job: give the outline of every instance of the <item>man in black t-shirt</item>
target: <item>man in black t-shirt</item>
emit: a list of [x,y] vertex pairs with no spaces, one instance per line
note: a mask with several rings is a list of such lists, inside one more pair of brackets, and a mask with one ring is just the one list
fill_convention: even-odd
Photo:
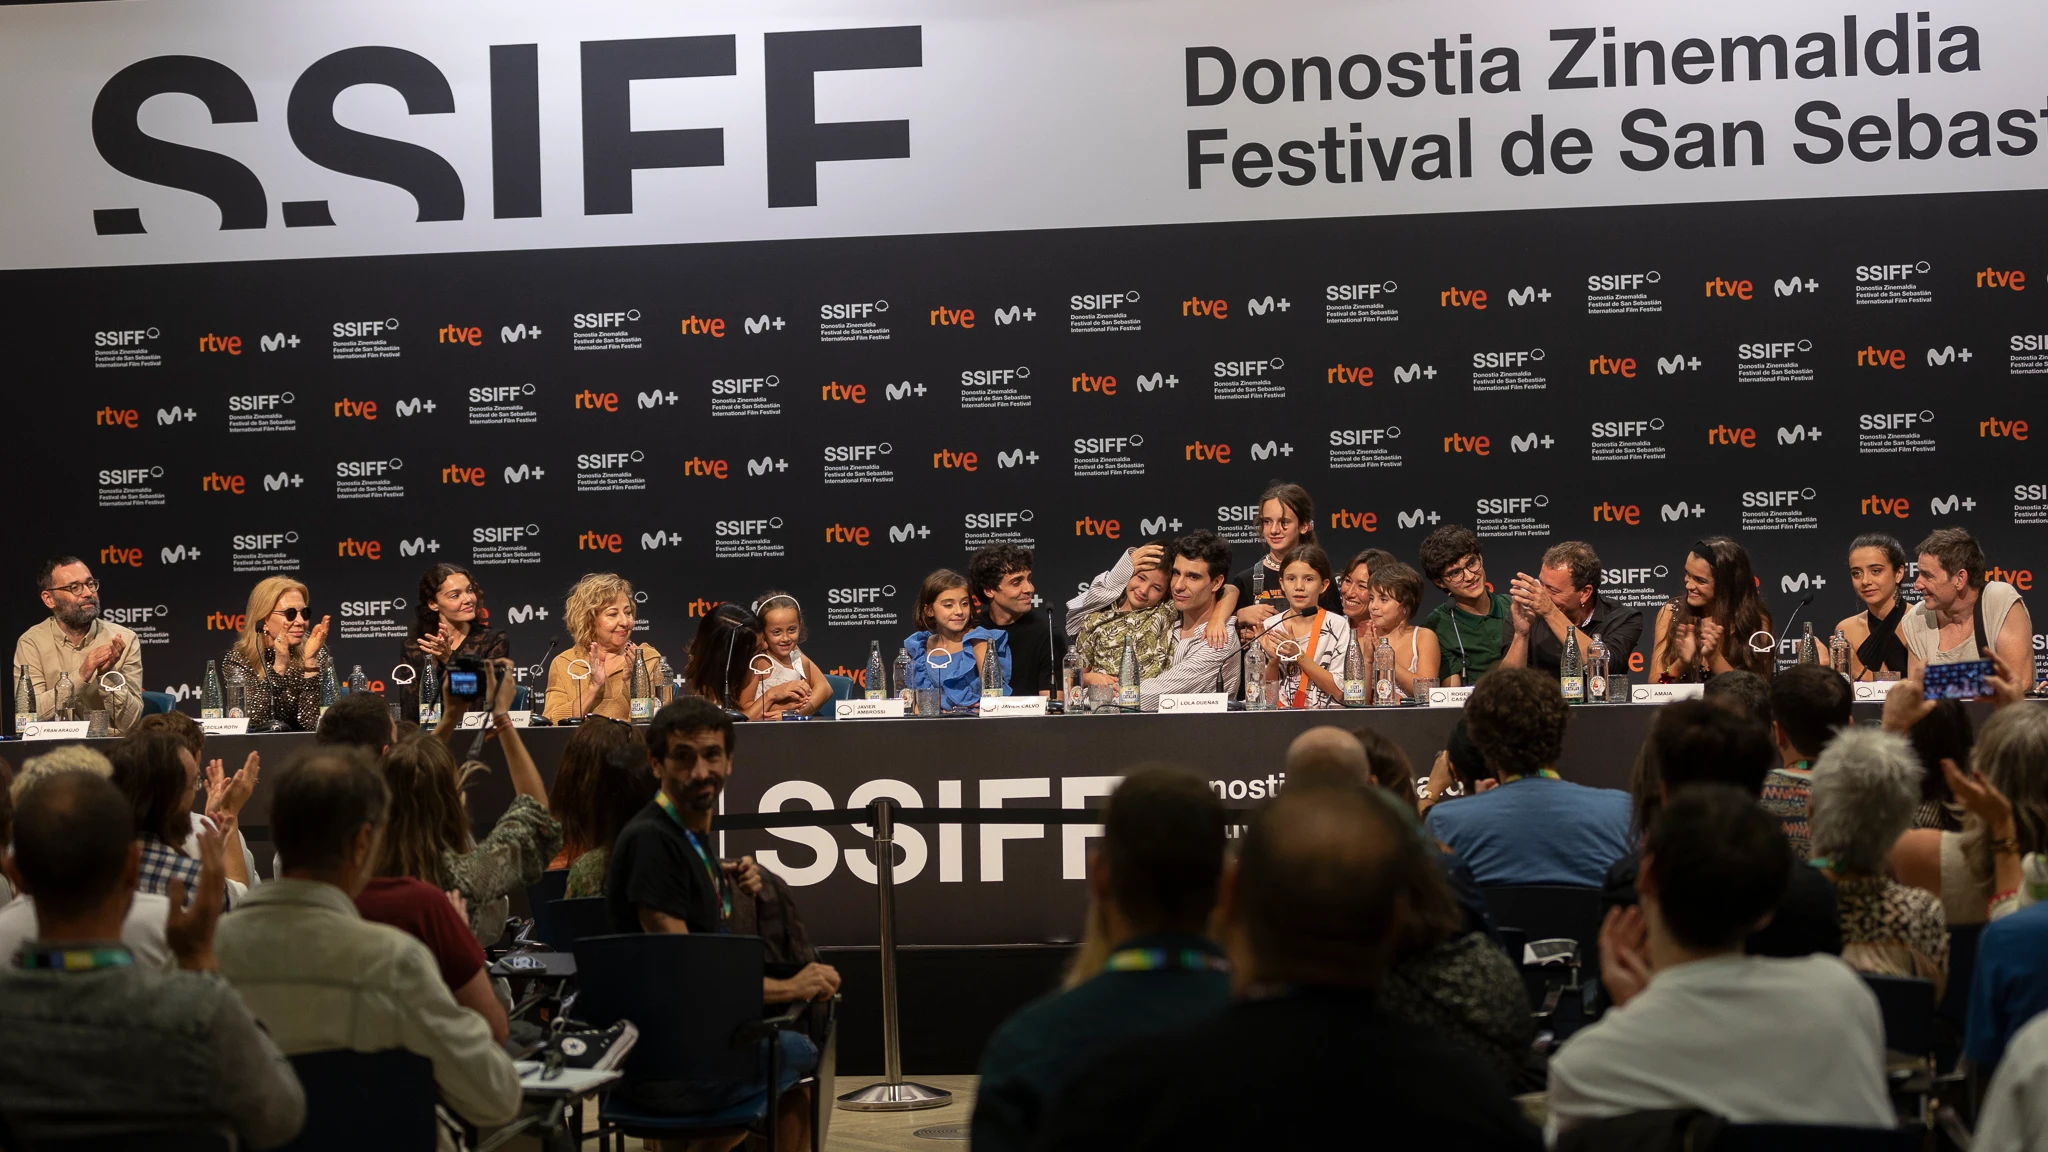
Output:
[[[1642,635],[1644,621],[1641,611],[1611,602],[1599,593],[1601,562],[1589,543],[1567,540],[1551,547],[1543,556],[1537,578],[1518,572],[1510,587],[1516,609],[1510,618],[1515,631],[1527,634],[1525,665],[1556,675],[1559,671],[1567,634],[1575,634],[1582,659],[1588,655],[1592,639],[1598,636],[1609,654],[1611,672],[1625,673]],[[1515,666],[1513,659],[1503,659],[1502,666]]]
[[1012,664],[1008,694],[1015,696],[1050,695],[1059,685],[1060,672],[1067,646],[1066,636],[1051,626],[1048,613],[1034,609],[1035,588],[1032,582],[1033,551],[1003,542],[982,547],[970,558],[969,575],[974,595],[983,604],[974,621],[977,626],[1003,631],[1008,635]]

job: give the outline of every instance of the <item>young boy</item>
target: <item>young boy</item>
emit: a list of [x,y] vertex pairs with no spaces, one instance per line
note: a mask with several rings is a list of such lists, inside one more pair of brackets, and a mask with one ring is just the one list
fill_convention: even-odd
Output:
[[1418,623],[1436,634],[1441,652],[1441,680],[1445,687],[1469,685],[1501,663],[1520,665],[1525,658],[1527,635],[1517,636],[1510,620],[1512,596],[1488,591],[1479,539],[1473,531],[1461,525],[1445,525],[1431,532],[1421,545],[1420,560],[1425,576],[1449,596]]

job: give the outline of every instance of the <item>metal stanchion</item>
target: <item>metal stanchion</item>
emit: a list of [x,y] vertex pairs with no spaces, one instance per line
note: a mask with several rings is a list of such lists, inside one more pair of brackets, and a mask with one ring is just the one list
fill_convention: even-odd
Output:
[[951,1102],[951,1092],[903,1080],[901,1065],[895,946],[895,912],[893,886],[893,801],[879,798],[872,806],[879,910],[879,949],[885,1077],[882,1081],[837,1097],[837,1108],[859,1111],[906,1111],[940,1107]]

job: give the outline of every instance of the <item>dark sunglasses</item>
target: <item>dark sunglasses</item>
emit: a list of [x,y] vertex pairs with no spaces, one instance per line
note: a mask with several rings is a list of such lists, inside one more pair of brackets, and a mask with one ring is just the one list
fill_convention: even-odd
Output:
[[277,614],[282,616],[286,622],[295,622],[303,616],[309,622],[311,618],[310,609],[290,608],[281,608],[275,610]]

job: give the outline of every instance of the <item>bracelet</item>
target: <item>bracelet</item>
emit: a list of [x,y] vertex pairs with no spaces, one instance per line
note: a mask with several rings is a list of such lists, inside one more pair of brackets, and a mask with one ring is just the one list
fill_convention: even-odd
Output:
[[2009,900],[2014,899],[2019,895],[2019,889],[2013,889],[1995,894],[1987,903],[1987,913],[2001,904]]
[[2016,835],[1991,840],[1991,846],[1996,854],[2018,855],[2020,850]]

